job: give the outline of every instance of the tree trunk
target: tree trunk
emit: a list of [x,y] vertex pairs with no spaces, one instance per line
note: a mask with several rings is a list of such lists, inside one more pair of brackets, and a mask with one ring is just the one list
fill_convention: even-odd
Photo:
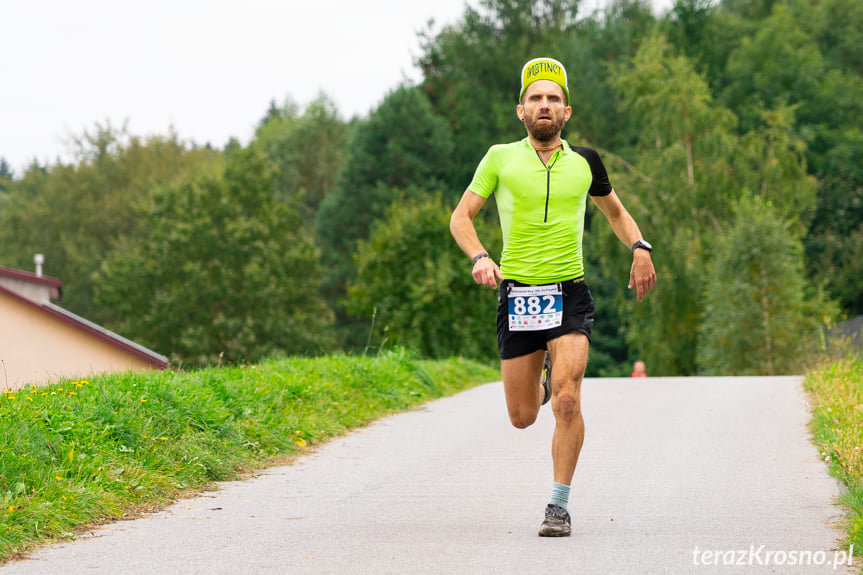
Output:
[[759,262],[759,266],[762,283],[762,305],[763,321],[765,332],[765,352],[767,364],[767,373],[770,377],[774,375],[772,355],[772,335],[770,325],[770,315],[768,297],[768,283],[764,267],[763,262]]
[[688,182],[690,186],[694,186],[694,163],[692,149],[692,141],[693,139],[691,130],[689,129],[688,118],[688,111],[687,104],[684,100],[682,111],[684,131],[684,144],[687,161],[687,168]]

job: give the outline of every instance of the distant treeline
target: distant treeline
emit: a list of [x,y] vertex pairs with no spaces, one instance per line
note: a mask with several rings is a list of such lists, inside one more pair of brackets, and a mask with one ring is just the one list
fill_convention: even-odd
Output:
[[[863,4],[857,0],[679,0],[667,14],[655,16],[648,1],[617,0],[595,14],[580,14],[578,0],[483,0],[478,9],[467,8],[457,24],[421,34],[421,84],[396,86],[369,116],[345,121],[325,94],[305,105],[272,102],[246,147],[233,140],[221,148],[188,144],[174,134],[144,139],[104,124],[80,136],[74,163],[31,166],[19,176],[0,159],[0,264],[31,270],[33,253],[46,255],[45,273],[63,280],[65,307],[188,365],[255,360],[281,354],[320,354],[338,350],[365,352],[400,344],[429,357],[496,358],[495,293],[472,283],[469,262],[448,234],[448,217],[488,146],[525,137],[515,113],[521,65],[533,56],[553,56],[567,65],[574,112],[564,136],[572,143],[599,149],[614,186],[654,247],[659,284],[641,305],[626,288],[631,255],[592,208],[588,212],[585,250],[587,278],[598,304],[589,375],[625,374],[636,357],[646,361],[650,375],[791,373],[798,370],[803,345],[834,320],[863,313]],[[500,240],[493,200],[477,222],[486,245],[499,258]]]

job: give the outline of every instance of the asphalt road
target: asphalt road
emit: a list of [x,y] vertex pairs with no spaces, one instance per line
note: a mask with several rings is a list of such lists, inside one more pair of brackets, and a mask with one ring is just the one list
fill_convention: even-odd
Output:
[[670,378],[586,380],[582,404],[588,432],[572,488],[573,537],[556,539],[540,538],[536,535],[551,488],[550,440],[554,416],[546,405],[534,427],[519,431],[508,425],[501,384],[489,384],[385,420],[324,446],[290,466],[272,468],[247,481],[220,484],[220,490],[180,502],[161,513],[96,529],[76,541],[43,548],[26,560],[0,567],[0,575],[49,574],[338,574],[491,573],[501,574],[848,573],[848,567],[833,568],[838,532],[833,528],[842,511],[832,503],[841,491],[808,439],[806,399],[798,378]]

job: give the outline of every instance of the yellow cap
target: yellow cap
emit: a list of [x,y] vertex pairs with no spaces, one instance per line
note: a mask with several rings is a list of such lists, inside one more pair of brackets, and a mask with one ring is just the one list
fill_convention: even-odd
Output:
[[566,70],[560,62],[551,58],[536,58],[529,61],[524,65],[521,76],[521,91],[519,97],[520,102],[528,86],[532,83],[538,80],[550,80],[561,86],[566,96],[567,105],[569,105],[570,96],[567,84],[567,79]]

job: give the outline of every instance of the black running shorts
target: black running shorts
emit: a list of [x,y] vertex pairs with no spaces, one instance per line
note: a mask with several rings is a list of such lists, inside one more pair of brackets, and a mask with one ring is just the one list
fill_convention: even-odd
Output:
[[497,328],[500,359],[510,359],[532,353],[539,350],[547,349],[547,341],[577,331],[585,334],[590,341],[592,327],[594,320],[594,302],[589,289],[583,279],[578,279],[561,282],[563,297],[563,316],[561,325],[548,330],[510,332],[509,327],[508,290],[509,286],[522,286],[529,285],[511,280],[503,280],[499,286]]

